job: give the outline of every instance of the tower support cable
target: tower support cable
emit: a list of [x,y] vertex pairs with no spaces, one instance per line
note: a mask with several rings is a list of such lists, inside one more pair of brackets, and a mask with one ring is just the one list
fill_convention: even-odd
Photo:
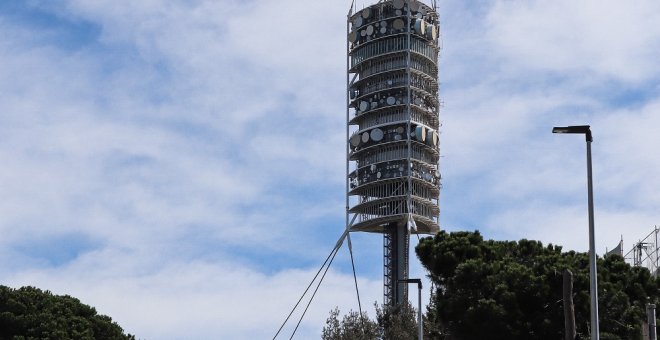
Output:
[[310,299],[297,324],[291,337],[292,338],[299,326],[311,303],[334,259],[339,250],[343,244],[344,239],[349,238],[349,252],[350,252],[353,271],[358,299],[359,308],[361,313],[361,307],[358,288],[357,287],[357,282],[354,265],[349,233],[350,225],[340,237],[336,244],[319,269],[307,287],[275,334],[272,340],[275,340],[282,330],[303,299],[322,271],[324,271]]
[[294,336],[301,322],[305,315],[315,296],[321,284],[335,257],[339,250],[339,247],[336,247],[333,251],[335,252],[334,253],[331,258],[330,261],[326,267],[324,272],[319,281],[315,289],[297,323],[292,334],[291,335],[290,340],[293,339]]

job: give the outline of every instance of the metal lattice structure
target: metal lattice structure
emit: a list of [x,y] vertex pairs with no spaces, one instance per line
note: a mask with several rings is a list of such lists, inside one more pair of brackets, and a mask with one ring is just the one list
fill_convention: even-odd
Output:
[[439,20],[435,4],[429,6],[417,0],[382,0],[355,13],[352,7],[347,22],[347,205],[347,227],[352,232],[358,231],[384,234],[384,304],[397,304],[407,299],[407,285],[397,283],[408,278],[409,233],[433,234],[439,232],[439,193],[440,189],[439,156],[439,109],[438,88]]
[[614,249],[607,254],[616,253],[617,250],[620,251],[624,258],[627,262],[635,266],[640,266],[649,269],[652,275],[657,276],[659,274],[658,270],[660,267],[660,257],[658,239],[660,229],[656,226],[654,226],[654,230],[649,233],[645,238],[634,243],[633,247],[624,256],[622,252],[623,241]]

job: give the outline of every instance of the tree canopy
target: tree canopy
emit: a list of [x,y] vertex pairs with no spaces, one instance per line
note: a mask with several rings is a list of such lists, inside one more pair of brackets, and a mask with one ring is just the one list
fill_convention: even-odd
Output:
[[[564,323],[562,292],[563,269],[570,269],[574,275],[574,293],[575,315],[578,337],[588,339],[590,315],[588,255],[572,251],[563,252],[561,247],[523,239],[517,242],[484,240],[479,232],[459,232],[449,233],[442,231],[434,237],[424,238],[416,248],[417,255],[436,287],[426,315],[427,331],[432,338],[447,339],[475,339],[480,338],[509,340],[524,339],[559,339],[563,337]],[[659,281],[644,268],[629,266],[620,256],[614,255],[598,261],[599,312],[601,339],[639,339],[641,323],[646,318],[645,307],[647,303],[657,303],[659,295]]]
[[361,314],[352,310],[339,321],[339,317],[340,311],[336,308],[330,312],[330,315],[323,329],[322,336],[322,340],[376,340],[380,339],[387,340],[417,339],[417,334],[416,310],[408,303],[395,307],[375,305],[376,313],[376,321],[371,320],[364,312]]
[[44,291],[33,287],[23,287],[19,289],[14,289],[4,286],[0,286],[0,339],[117,339],[136,339],[133,335],[125,334],[120,326],[107,316],[98,314],[94,308],[81,303],[78,299],[68,296],[57,296],[48,291]]

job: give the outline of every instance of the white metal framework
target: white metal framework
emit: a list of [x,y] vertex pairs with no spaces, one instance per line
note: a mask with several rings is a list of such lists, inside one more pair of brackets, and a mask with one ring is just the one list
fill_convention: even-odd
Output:
[[657,277],[660,274],[658,269],[660,268],[660,245],[658,242],[658,237],[660,230],[656,225],[654,228],[645,238],[634,243],[633,247],[624,256],[622,251],[623,245],[623,241],[621,241],[617,247],[607,254],[614,254],[618,253],[622,255],[627,262],[633,265],[647,268],[651,274]]
[[440,189],[439,146],[438,53],[439,20],[435,5],[429,6],[418,0],[382,0],[355,13],[352,7],[347,22],[347,112],[346,221],[348,230],[380,233],[384,234],[384,304],[396,304],[407,299],[407,285],[397,283],[408,278],[409,233],[435,234],[439,231],[439,193]]

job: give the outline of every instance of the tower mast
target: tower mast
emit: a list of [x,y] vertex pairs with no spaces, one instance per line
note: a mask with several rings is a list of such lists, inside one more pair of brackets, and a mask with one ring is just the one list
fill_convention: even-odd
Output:
[[416,0],[382,0],[355,13],[352,4],[347,21],[347,117],[346,218],[347,228],[352,232],[382,233],[384,241],[384,305],[395,305],[407,300],[407,285],[397,283],[408,278],[410,233],[433,234],[439,232],[439,191],[440,187],[439,158],[438,42],[439,20],[435,8]]

